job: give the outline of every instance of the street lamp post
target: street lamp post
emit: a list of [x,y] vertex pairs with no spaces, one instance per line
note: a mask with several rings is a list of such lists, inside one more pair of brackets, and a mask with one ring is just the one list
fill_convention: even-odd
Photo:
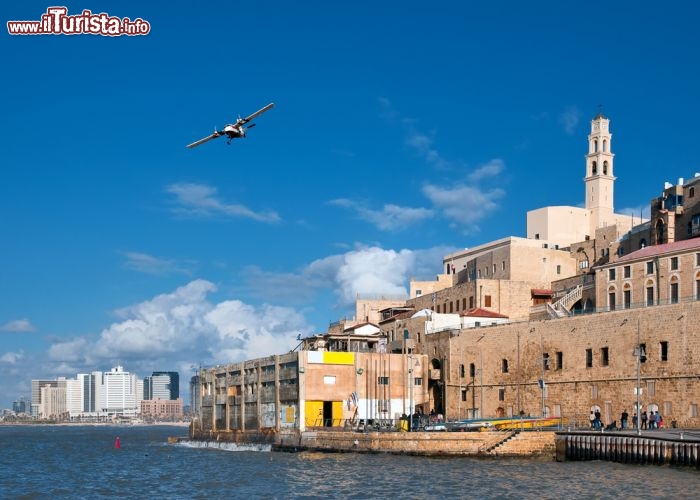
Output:
[[634,355],[636,356],[637,379],[636,394],[637,433],[637,435],[641,435],[641,409],[640,405],[641,379],[641,375],[640,371],[641,361],[642,356],[645,354],[640,342],[640,324],[638,318],[637,333],[637,345],[634,351]]

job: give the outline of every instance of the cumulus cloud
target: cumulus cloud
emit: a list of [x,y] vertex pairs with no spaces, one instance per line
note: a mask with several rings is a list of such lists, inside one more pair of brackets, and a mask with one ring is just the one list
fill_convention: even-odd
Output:
[[189,367],[199,364],[210,365],[215,363],[234,362],[287,351],[293,347],[297,332],[309,330],[303,318],[295,309],[265,305],[257,307],[234,300],[212,303],[208,297],[218,290],[213,283],[201,279],[192,281],[173,291],[115,311],[119,320],[103,330],[97,338],[79,337],[67,341],[55,342],[49,349],[50,360],[72,374],[82,369],[90,371],[128,361],[127,370],[134,371],[143,366],[145,370],[170,369],[174,366]]
[[340,308],[349,308],[354,306],[357,295],[378,296],[407,297],[407,286],[411,277],[422,279],[433,279],[435,274],[441,272],[440,263],[443,255],[455,250],[449,247],[440,247],[424,250],[398,250],[385,249],[375,246],[358,246],[350,251],[316,260],[308,264],[297,273],[291,273],[284,276],[284,287],[280,286],[279,277],[274,273],[268,273],[256,268],[247,278],[248,286],[254,288],[261,295],[273,294],[282,287],[285,291],[289,301],[297,300],[299,296],[304,297],[307,303],[313,299],[311,295],[330,288],[336,296],[336,306]]
[[467,185],[458,185],[445,188],[445,187],[427,184],[423,189],[424,194],[450,219],[462,226],[467,233],[478,231],[478,222],[495,210],[498,206],[496,201],[504,196],[504,191],[498,188],[483,190]]
[[572,135],[576,131],[576,127],[580,119],[581,113],[576,106],[569,106],[559,115],[559,120],[563,127],[566,134]]
[[191,275],[190,271],[175,260],[158,258],[144,253],[136,252],[125,252],[126,261],[123,267],[142,273],[160,276],[171,274],[180,274]]
[[184,183],[168,185],[165,191],[175,196],[177,205],[172,212],[183,215],[205,217],[217,215],[223,215],[229,217],[237,217],[247,218],[261,222],[276,223],[281,220],[278,214],[273,211],[256,212],[243,205],[226,203],[218,198],[216,188],[204,184]]
[[381,230],[394,231],[408,228],[434,216],[434,211],[424,208],[403,207],[393,204],[386,204],[379,210],[372,210],[361,203],[347,199],[336,199],[328,202],[333,205],[353,210],[360,218],[372,224]]
[[32,332],[36,330],[30,321],[26,319],[16,319],[8,322],[0,326],[0,332]]

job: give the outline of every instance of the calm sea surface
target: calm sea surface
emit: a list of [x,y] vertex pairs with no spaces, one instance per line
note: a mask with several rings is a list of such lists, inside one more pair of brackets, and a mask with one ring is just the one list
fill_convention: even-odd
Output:
[[[186,427],[161,426],[0,426],[0,498],[96,499],[101,498],[213,499],[228,498],[441,498],[526,498],[549,499],[585,498],[696,498],[700,489],[700,472],[692,468],[627,465],[604,462],[547,462],[516,459],[427,458],[372,454],[279,453],[266,451],[235,451],[167,444],[167,436],[186,436]],[[116,436],[120,438],[121,448],[115,449]]]

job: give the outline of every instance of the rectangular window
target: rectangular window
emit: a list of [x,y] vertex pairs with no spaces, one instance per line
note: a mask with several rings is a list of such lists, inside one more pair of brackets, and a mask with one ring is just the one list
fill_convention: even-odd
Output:
[[693,403],[692,402],[689,406],[689,412],[688,416],[691,418],[697,418],[698,416],[698,408],[697,404]]
[[502,373],[507,373],[509,372],[508,361],[507,359],[502,359]]
[[441,306],[439,305],[437,305],[436,308],[437,309],[436,312],[439,313],[441,312]]
[[616,308],[616,295],[614,292],[610,292],[612,293],[609,293],[609,309],[610,311],[614,311]]
[[549,370],[549,354],[547,353],[543,353],[543,369],[545,370]]
[[485,295],[484,298],[484,307],[491,307],[491,296],[489,295]]
[[610,270],[609,268],[609,281],[614,281],[616,278],[616,270],[615,268],[611,268]]
[[623,293],[624,303],[624,308],[627,309],[631,308],[631,291],[626,289]]
[[591,386],[591,398],[593,399],[597,399],[598,397],[598,388],[595,384]]
[[493,264],[492,267],[493,274],[495,275],[496,271],[496,264]]
[[664,404],[664,413],[661,415],[671,415],[672,413],[672,403],[669,401],[665,401]]
[[422,290],[418,289],[416,291],[416,296],[421,296],[422,294]]
[[556,353],[556,370],[562,370],[563,368],[563,352],[559,351],[557,352]]
[[652,397],[655,396],[655,381],[650,381],[650,380],[646,382],[647,388],[647,390],[648,396]]
[[460,373],[460,377],[463,378],[465,377],[465,368],[464,364],[460,364],[459,367]]
[[581,269],[587,269],[589,266],[589,262],[586,260],[584,260],[579,263],[580,270]]
[[462,388],[461,391],[461,401],[467,401],[467,390],[466,388]]
[[422,377],[415,377],[414,380],[414,386],[422,386]]
[[556,274],[559,275],[561,274],[561,265],[557,265],[556,268]]
[[336,383],[336,377],[334,376],[324,376],[323,378],[324,384],[329,385],[335,385]]
[[481,278],[481,271],[479,268],[478,273],[478,278]]
[[389,377],[385,376],[379,376],[378,379],[378,385],[389,385]]
[[474,298],[475,297],[471,296],[469,298],[469,307],[470,309],[474,308]]
[[696,253],[696,266],[700,266],[700,253]]
[[453,313],[453,303],[454,302],[450,301],[449,306],[449,312],[452,313]]
[[649,306],[653,306],[654,304],[654,291],[653,287],[647,287],[646,292],[646,305]]
[[650,261],[646,263],[646,274],[649,275],[653,274],[654,272],[654,262],[652,261]]
[[592,349],[588,348],[586,350],[586,368],[592,368],[593,364],[593,354]]
[[624,266],[623,270],[623,274],[624,278],[630,278],[631,276],[631,266]]
[[467,305],[466,298],[463,298],[462,301],[463,301],[462,304],[462,309],[465,310],[467,309]]
[[506,265],[505,261],[502,261],[502,265],[501,267],[502,271],[505,271]]
[[660,344],[660,361],[668,361],[668,342],[666,341],[661,341]]
[[604,366],[608,366],[609,364],[609,349],[608,347],[605,347],[601,348],[601,365]]
[[469,376],[472,378],[474,378],[476,373],[475,363],[471,363],[469,366]]
[[678,257],[671,257],[670,260],[670,269],[673,270],[678,270]]
[[678,283],[672,283],[670,287],[670,303],[674,304],[678,303],[679,299]]
[[505,399],[505,389],[501,388],[500,387],[498,395],[499,401],[504,401]]

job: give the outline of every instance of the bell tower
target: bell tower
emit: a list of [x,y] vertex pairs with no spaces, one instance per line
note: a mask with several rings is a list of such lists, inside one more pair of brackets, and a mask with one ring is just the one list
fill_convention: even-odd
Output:
[[614,155],[611,151],[611,139],[612,135],[609,130],[609,119],[603,115],[601,109],[591,122],[591,131],[588,137],[589,145],[589,150],[586,156],[586,170],[585,185],[586,189],[585,208],[589,211],[591,218],[591,232],[595,233],[595,229],[615,224],[614,213],[614,188],[613,161]]

